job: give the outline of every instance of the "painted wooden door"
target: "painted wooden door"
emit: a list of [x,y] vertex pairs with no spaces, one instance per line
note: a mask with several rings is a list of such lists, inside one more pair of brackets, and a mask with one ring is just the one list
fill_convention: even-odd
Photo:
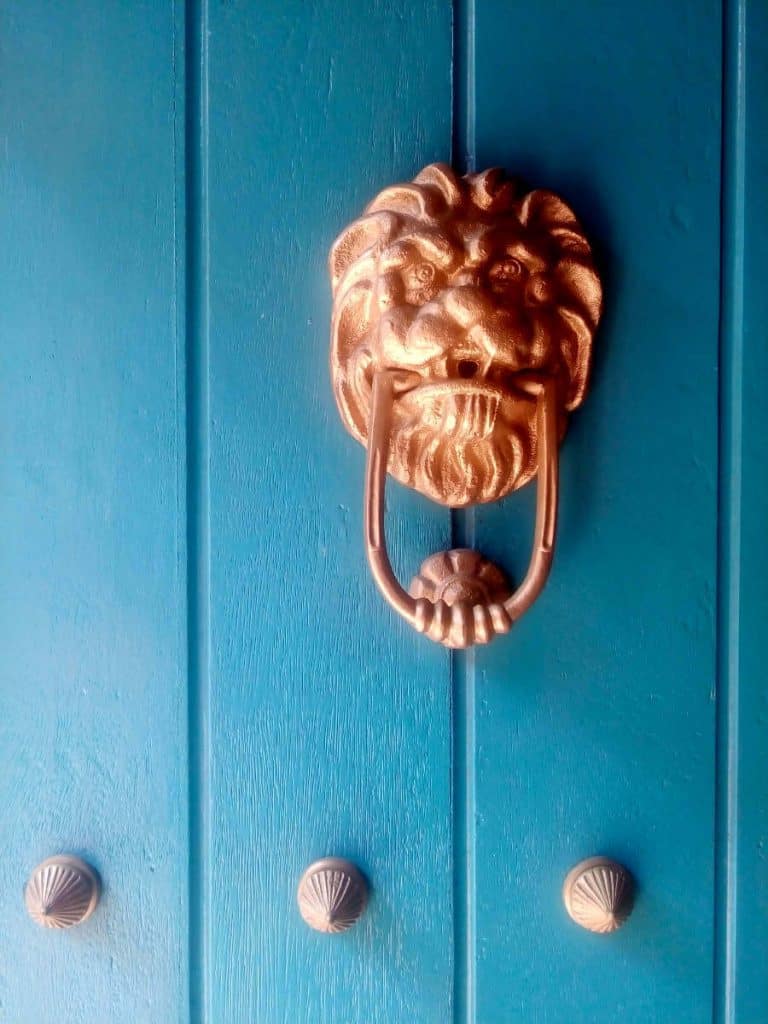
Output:
[[[13,1023],[208,1024],[604,1024],[761,1024],[768,1014],[765,741],[766,486],[763,459],[766,299],[757,277],[765,256],[765,7],[755,0],[664,3],[328,2],[219,0],[2,4],[2,438],[2,809],[0,1019]],[[363,562],[361,493],[364,455],[339,426],[327,375],[328,244],[379,188],[447,158],[460,170],[500,164],[571,201],[595,242],[607,294],[591,395],[563,445],[561,527],[554,574],[542,598],[510,636],[479,652],[449,654],[413,633],[380,601]],[[406,579],[429,551],[468,541],[519,574],[531,530],[532,494],[453,516],[394,485],[388,507],[397,569]],[[86,856],[103,875],[104,899],[89,923],[58,935],[37,930],[25,916],[20,887],[39,859],[62,850]],[[306,864],[327,853],[351,857],[369,876],[374,896],[364,920],[346,935],[327,939],[306,929],[293,904],[296,882]],[[606,938],[576,929],[561,908],[560,883],[575,860],[608,853],[632,868],[640,886],[635,912],[623,930]]]

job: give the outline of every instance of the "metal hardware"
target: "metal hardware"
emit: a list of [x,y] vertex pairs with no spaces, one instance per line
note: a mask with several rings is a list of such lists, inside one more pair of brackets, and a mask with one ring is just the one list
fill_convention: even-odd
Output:
[[54,929],[65,929],[82,923],[90,917],[99,902],[101,888],[99,876],[92,867],[77,857],[66,855],[58,855],[45,860],[36,867],[26,885],[24,895],[26,908],[33,921],[42,927]]
[[563,888],[563,898],[568,913],[575,922],[587,930],[598,933],[610,933],[620,928],[631,914],[634,900],[634,881],[629,871],[617,862],[604,857],[593,857],[579,863],[567,875]]
[[344,859],[331,857],[320,860],[309,866],[302,877],[297,888],[297,901],[302,917],[311,928],[320,932],[333,934],[347,931],[360,919],[366,907],[368,898],[368,886],[364,877],[354,864]]
[[[449,647],[467,647],[508,631],[539,595],[550,571],[555,536],[558,489],[558,445],[566,430],[568,413],[580,405],[586,393],[593,335],[602,310],[602,291],[586,238],[572,211],[553,193],[541,190],[524,193],[498,169],[459,178],[448,166],[437,164],[423,169],[411,183],[386,188],[336,240],[329,255],[334,300],[331,335],[331,375],[340,416],[349,432],[368,449],[365,504],[365,538],[370,568],[387,601],[415,628]],[[442,552],[427,559],[407,593],[394,576],[386,550],[384,530],[384,492],[387,473],[439,503],[455,508],[496,500],[538,477],[537,516],[532,557],[523,583],[512,593],[500,570],[477,554],[473,563],[465,551]]]

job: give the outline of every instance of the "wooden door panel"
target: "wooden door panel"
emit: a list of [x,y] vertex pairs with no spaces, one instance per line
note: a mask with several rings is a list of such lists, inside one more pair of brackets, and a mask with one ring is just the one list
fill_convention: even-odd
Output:
[[[5,441],[0,504],[3,537],[0,818],[5,846],[0,872],[0,1017],[15,1023],[197,1024],[604,1024],[762,1024],[766,999],[766,714],[761,628],[765,615],[765,118],[766,16],[758,0],[643,5],[369,0],[252,2],[221,0],[53,5],[27,0],[0,15],[3,85],[0,430]],[[607,294],[590,394],[562,446],[561,524],[553,574],[541,598],[509,636],[475,652],[451,654],[414,633],[382,602],[365,565],[362,532],[363,451],[341,428],[328,375],[330,298],[325,261],[332,238],[384,187],[449,156],[459,171],[500,165],[567,198],[593,238]],[[390,483],[388,529],[397,574],[406,582],[427,553],[468,542],[520,576],[532,537],[534,486],[494,506],[451,514]],[[25,916],[20,889],[36,862],[57,851],[83,855],[103,874],[104,900],[88,924],[61,935],[37,930]],[[612,854],[636,873],[640,894],[630,923],[612,937],[592,936],[568,921],[559,895],[564,874],[581,857]],[[354,931],[330,938],[309,931],[295,908],[295,884],[309,862],[331,853],[355,860],[372,882],[372,904]]]
[[[362,1020],[444,1023],[450,1015],[451,945],[450,713],[447,652],[424,643],[383,606],[365,566],[362,542],[363,451],[343,432],[333,402],[327,365],[330,301],[325,258],[333,238],[379,188],[446,154],[450,141],[450,10],[446,4],[302,4],[211,4],[206,27],[208,132],[203,138],[202,237],[211,240],[203,272],[208,360],[210,503],[210,669],[204,722],[211,778],[197,799],[210,799],[208,916],[211,973],[209,1007],[212,1020],[354,1024]],[[305,865],[328,853],[351,857],[374,885],[371,908],[354,933],[329,939],[310,932],[297,913],[294,893]],[[400,562],[413,568],[425,552],[446,545],[448,514],[399,491],[393,497],[391,536]]]
[[[668,1020],[701,1024],[712,1019],[716,607],[721,36],[719,4],[681,3],[672,19],[663,6],[596,4],[588,9],[557,2],[544,5],[481,4],[477,7],[475,153],[478,167],[497,163],[567,197],[594,238],[605,281],[606,313],[596,339],[592,390],[563,444],[560,532],[552,578],[541,599],[505,642],[478,652],[473,663],[475,687],[477,1019],[487,1024]],[[570,865],[591,854],[613,855],[637,874],[641,895],[630,926],[608,939],[576,929],[565,916],[558,889]],[[476,512],[474,532],[480,550],[522,571],[531,537],[532,492]]]
[[[186,1021],[187,835],[184,519],[184,335],[177,331],[177,144],[174,4],[83,2],[59,5],[32,0],[3,10],[0,118],[4,126],[1,270],[0,425],[4,448],[0,504],[3,538],[0,624],[2,632],[0,819],[2,823],[0,1017],[14,1024]],[[35,927],[24,912],[21,888],[37,862],[60,851],[81,854],[102,873],[102,906],[83,928],[55,934]]]

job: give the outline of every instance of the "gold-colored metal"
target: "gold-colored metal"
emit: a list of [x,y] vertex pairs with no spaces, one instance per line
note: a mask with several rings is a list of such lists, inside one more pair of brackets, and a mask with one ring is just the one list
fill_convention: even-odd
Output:
[[[601,311],[602,294],[588,242],[572,211],[554,193],[538,190],[524,194],[497,169],[459,178],[449,167],[437,163],[422,170],[412,182],[385,189],[337,239],[329,255],[333,292],[331,372],[336,399],[344,425],[369,450],[366,483],[366,542],[373,575],[390,603],[419,630],[450,647],[464,647],[507,631],[540,593],[551,566],[557,507],[557,447],[565,432],[568,413],[582,402],[588,381],[592,339]],[[444,591],[414,582],[409,595],[395,579],[384,547],[383,502],[386,473],[440,503],[455,508],[496,500],[538,476],[537,526],[531,563],[522,585],[511,595],[502,583],[489,589],[477,579]]]
[[630,916],[634,901],[634,881],[629,871],[620,864],[606,857],[593,857],[578,863],[568,874],[563,885],[563,899],[569,916],[582,927],[595,933],[606,934],[618,930]]
[[482,604],[504,603],[511,595],[511,588],[502,571],[477,551],[464,548],[440,552],[430,556],[423,562],[418,575],[414,577],[409,588],[410,595],[415,598],[427,598],[433,603],[441,599],[451,606],[463,601],[471,605]]
[[556,526],[558,475],[555,386],[551,378],[538,382],[537,427],[539,451],[537,509],[533,552],[527,573],[520,587],[502,602],[498,587],[478,601],[461,597],[455,593],[437,597],[419,596],[419,584],[413,586],[415,597],[405,591],[396,579],[387,554],[384,525],[384,500],[390,412],[392,405],[392,373],[378,372],[374,379],[373,396],[366,476],[365,517],[365,536],[368,559],[374,579],[391,605],[420,632],[449,647],[464,648],[476,643],[487,643],[496,635],[504,634],[534,601],[545,584],[551,565]]

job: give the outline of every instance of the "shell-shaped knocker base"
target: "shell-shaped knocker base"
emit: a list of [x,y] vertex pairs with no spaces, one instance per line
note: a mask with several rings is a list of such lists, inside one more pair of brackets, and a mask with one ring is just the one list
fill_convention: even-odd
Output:
[[504,607],[504,602],[512,595],[512,589],[503,571],[475,550],[463,548],[439,552],[430,556],[422,563],[419,573],[413,578],[409,587],[409,594],[416,599],[425,598],[432,604],[439,606],[440,602],[452,610],[443,641],[444,645],[453,648],[463,648],[474,642],[487,642],[492,636],[508,631],[512,622]]
[[443,600],[450,606],[462,600],[472,604],[494,602],[503,603],[511,594],[511,588],[504,573],[492,562],[473,549],[461,548],[440,552],[432,555],[423,562],[418,575],[413,578],[408,592],[415,598],[425,597],[432,601]]
[[42,927],[53,929],[64,929],[80,924],[91,916],[98,903],[100,895],[100,883],[98,875],[88,864],[76,857],[65,855],[59,855],[48,859],[39,864],[28,880],[24,895],[27,910],[33,921]]
[[579,925],[589,931],[605,934],[616,931],[626,922],[633,908],[634,896],[634,882],[628,870],[616,862],[604,857],[593,857],[578,864],[570,871],[564,882],[563,897],[568,914]]
[[315,862],[306,870],[299,883],[297,894],[297,902],[304,921],[314,930],[329,934],[337,934],[348,930],[360,919],[367,905],[368,887],[365,878],[353,864],[340,858],[331,857]]

